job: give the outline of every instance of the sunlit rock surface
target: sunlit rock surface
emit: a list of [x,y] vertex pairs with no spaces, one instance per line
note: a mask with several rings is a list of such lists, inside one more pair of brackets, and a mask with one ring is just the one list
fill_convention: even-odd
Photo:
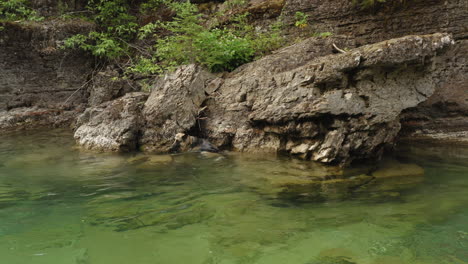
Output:
[[[399,116],[403,110],[415,106],[424,101],[434,92],[435,86],[432,77],[431,59],[453,42],[448,34],[434,34],[432,35],[409,36],[365,46],[340,54],[317,57],[307,55],[314,41],[307,41],[288,48],[244,66],[222,78],[211,75],[196,65],[185,66],[158,80],[142,110],[144,122],[130,125],[133,129],[125,129],[125,133],[145,151],[166,153],[189,150],[200,143],[199,138],[206,138],[216,147],[244,152],[269,153],[285,152],[306,159],[325,163],[346,164],[353,160],[378,157],[386,145],[391,145],[400,129]],[[119,134],[105,132],[106,138],[116,143],[106,145],[93,141],[96,148],[115,150],[120,148],[125,141],[116,140]],[[76,135],[79,144],[90,144],[80,138],[87,138],[86,119],[77,130]],[[120,110],[110,110],[119,103],[108,103],[103,106],[111,112],[119,112]],[[306,60],[300,58],[301,52],[310,57]],[[95,113],[88,111],[84,116],[94,117]],[[100,131],[107,131],[103,123]],[[289,61],[283,65],[274,62]]]
[[[410,36],[361,47],[343,54],[326,56],[312,59],[299,67],[282,69],[279,65],[271,64],[268,56],[253,63],[243,66],[226,78],[224,83],[207,103],[208,111],[205,125],[209,139],[220,145],[230,145],[236,150],[248,152],[274,152],[283,151],[301,155],[305,158],[327,163],[341,163],[356,159],[376,156],[385,144],[393,143],[394,139],[400,128],[398,117],[402,110],[415,106],[426,99],[433,93],[435,86],[431,78],[431,67],[428,61],[436,52],[451,44],[451,38],[443,33],[424,36]],[[289,56],[287,51],[282,56]]]
[[88,108],[77,120],[77,127],[74,136],[78,144],[88,149],[102,150],[107,151],[128,151],[135,150],[137,146],[138,134],[143,123],[141,116],[141,110],[144,102],[148,95],[144,93],[130,93],[116,100],[107,102],[95,107]]

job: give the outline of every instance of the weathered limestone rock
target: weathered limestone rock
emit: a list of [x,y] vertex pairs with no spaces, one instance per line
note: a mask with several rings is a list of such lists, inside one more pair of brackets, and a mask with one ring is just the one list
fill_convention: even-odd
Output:
[[[202,105],[207,96],[207,92],[214,88],[209,84],[215,77],[200,67],[195,65],[189,65],[181,67],[173,73],[162,78],[155,85],[144,107],[143,114],[145,124],[142,136],[140,140],[140,144],[145,151],[161,152],[167,152],[180,149],[180,141],[187,141],[185,133],[192,129],[198,129],[196,126],[202,110]],[[195,140],[193,137],[187,140]]]
[[[187,151],[207,141],[213,143],[214,147],[245,152],[286,152],[300,157],[325,163],[345,164],[355,159],[377,157],[385,145],[392,144],[400,129],[399,116],[403,110],[415,106],[424,101],[434,92],[435,86],[431,59],[444,48],[452,44],[451,36],[444,34],[435,34],[420,36],[408,36],[358,48],[342,54],[315,57],[308,52],[314,42],[309,40],[298,44],[299,49],[289,47],[274,54],[244,66],[222,78],[218,78],[195,65],[184,66],[158,80],[140,114],[141,105],[146,96],[139,94],[136,98],[132,95],[89,109],[81,116],[75,136],[80,144],[93,149],[123,150],[133,149],[138,145],[145,151],[165,153],[175,151]],[[309,60],[302,59],[298,52],[302,52]],[[285,61],[283,68],[279,61]]]
[[74,34],[87,32],[93,28],[93,24],[83,21],[57,21],[52,20],[40,23],[30,22],[25,23],[7,22],[0,22],[3,28],[0,35],[0,130],[32,129],[41,126],[54,126],[60,124],[69,124],[77,114],[74,110],[80,108],[87,100],[86,89],[84,87],[93,68],[91,58],[78,51],[66,51],[59,48],[60,44],[66,38]]
[[53,109],[47,108],[41,108],[33,106],[34,107],[21,107],[12,109],[8,111],[4,111],[0,110],[0,131],[8,131],[25,130],[34,128],[51,127],[61,127],[74,121],[79,112],[76,110],[68,110],[57,108]]
[[[353,159],[373,157],[387,144],[392,143],[400,128],[398,117],[403,110],[415,106],[424,101],[434,92],[435,86],[430,73],[431,69],[430,59],[440,50],[450,45],[452,41],[449,35],[435,34],[423,36],[410,36],[361,47],[342,54],[325,56],[313,59],[295,68],[288,64],[283,72],[278,64],[270,64],[269,56],[247,65],[232,73],[207,102],[206,119],[203,125],[211,142],[220,147],[231,146],[236,150],[248,152],[274,152],[285,151],[318,161],[328,163],[346,163]],[[282,56],[289,56],[286,51]]]
[[124,95],[127,93],[140,90],[137,84],[130,80],[125,80],[120,77],[117,71],[113,69],[109,67],[108,68],[95,74],[92,83],[89,88],[89,93],[88,106],[96,106],[100,104],[114,99]]
[[[464,142],[468,141],[468,113],[467,109],[468,95],[467,91],[468,79],[468,50],[467,31],[468,19],[466,10],[467,0],[433,0],[387,1],[377,2],[370,8],[362,8],[354,1],[340,0],[307,1],[299,0],[286,0],[282,9],[281,14],[273,13],[259,9],[252,22],[259,28],[265,28],[275,20],[271,15],[277,16],[281,15],[281,21],[285,24],[285,28],[288,32],[288,39],[309,36],[314,33],[321,32],[329,32],[334,35],[328,39],[339,47],[348,49],[393,38],[417,34],[431,34],[437,32],[446,32],[452,34],[456,43],[448,51],[446,55],[438,57],[434,62],[439,74],[434,75],[434,80],[437,84],[435,94],[425,102],[413,108],[406,110],[402,116],[402,137],[409,139],[422,139]],[[301,12],[309,16],[310,25],[299,28],[294,25],[296,21],[295,16],[296,12]],[[335,40],[337,36],[344,36],[350,40],[346,43],[340,43]],[[256,0],[250,0],[248,6],[253,6]]]
[[[467,0],[423,0],[401,1],[385,1],[365,10],[347,0],[301,1],[303,0],[287,0],[282,15],[292,38],[298,35],[303,35],[305,30],[320,32],[331,31],[335,36],[345,34],[355,42],[337,46],[349,48],[412,34],[430,34],[436,32],[446,32],[452,34],[456,42],[444,55],[434,59],[435,69],[438,73],[433,76],[436,83],[436,91],[427,101],[405,111],[402,117],[402,136],[408,139],[440,139],[461,142],[468,141],[468,50],[468,31]],[[305,29],[294,27],[294,16],[295,12],[303,12],[313,19],[313,26]]]
[[78,144],[88,149],[111,151],[130,151],[136,149],[138,138],[142,124],[141,110],[145,101],[148,96],[145,92],[127,93],[124,97],[108,102],[104,103],[96,107],[89,108],[77,119],[77,127],[74,136]]
[[468,142],[468,40],[461,40],[456,42],[455,46],[447,51],[443,56],[438,57],[434,60],[436,71],[434,77],[434,82],[438,83],[437,89],[429,99],[416,107],[406,110],[401,116],[402,127],[403,125],[401,136],[407,139],[436,140],[459,142]]
[[466,15],[466,0],[450,0],[446,1],[440,0],[416,0],[404,2],[392,1],[387,1],[384,3],[378,3],[372,8],[365,10],[362,9],[351,1],[343,0],[308,1],[298,0],[288,0],[282,14],[287,19],[288,23],[294,24],[294,14],[297,12],[303,12],[313,18],[315,29],[323,32],[333,30],[335,34],[347,34],[355,38],[360,45],[363,45],[391,38],[396,38],[411,34],[425,34],[437,32],[449,32],[453,34],[455,38],[467,36],[466,23],[468,18]]

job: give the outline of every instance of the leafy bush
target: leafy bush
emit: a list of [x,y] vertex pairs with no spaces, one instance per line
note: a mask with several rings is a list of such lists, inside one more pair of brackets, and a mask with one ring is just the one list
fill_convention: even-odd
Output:
[[246,0],[230,0],[226,1],[226,3],[227,7],[231,8],[240,7],[247,5],[248,1]]
[[43,20],[43,17],[38,16],[36,11],[30,8],[28,0],[0,0],[0,19],[11,21],[20,20],[24,20],[39,21]]
[[71,37],[65,40],[64,47],[69,48],[79,48],[83,50],[91,52],[95,56],[102,58],[107,58],[112,59],[120,57],[124,51],[123,43],[120,42],[107,33],[96,32],[94,31],[86,35],[78,34]]
[[214,28],[210,29],[203,26],[203,20],[198,12],[197,7],[189,2],[183,3],[172,3],[170,6],[177,14],[172,21],[163,23],[149,24],[140,29],[140,38],[145,38],[155,30],[159,28],[170,32],[170,35],[157,40],[155,47],[155,54],[161,64],[163,69],[170,69],[176,66],[195,62],[204,65],[214,72],[225,71],[230,71],[245,63],[252,61],[255,56],[262,54],[281,45],[282,39],[279,33],[279,27],[274,28],[271,33],[257,33],[252,26],[248,25],[247,20],[248,14],[239,15],[233,19],[233,23],[231,27]]
[[295,26],[301,28],[307,27],[308,25],[308,17],[310,17],[302,12],[296,12],[295,15]]
[[[92,0],[87,7],[94,14],[93,18],[99,29],[86,35],[76,35],[66,40],[64,44],[65,48],[79,48],[103,59],[117,59],[127,56],[130,61],[125,65],[128,73],[137,73],[147,75],[160,74],[180,65],[192,63],[198,63],[205,66],[213,72],[230,71],[245,63],[252,61],[257,56],[261,56],[274,49],[280,47],[283,42],[280,23],[273,25],[269,31],[259,32],[247,22],[249,14],[239,15],[233,18],[229,26],[208,27],[208,22],[199,12],[197,6],[189,1],[155,0],[144,1],[140,6],[140,12],[151,12],[158,8],[164,7],[171,9],[175,16],[169,21],[158,21],[141,26],[136,23],[136,17],[130,14],[126,0]],[[133,44],[136,37],[147,43],[146,46],[137,46]],[[243,1],[236,0],[232,3],[242,3]]]
[[317,32],[319,33],[315,33],[311,36],[315,37],[326,38],[331,36],[334,34],[331,32]]
[[197,54],[196,55],[197,62],[207,66],[212,72],[227,71],[231,71],[241,65],[251,61],[255,53],[255,51],[251,42],[248,38],[237,37],[234,33],[226,29],[215,29],[208,31],[202,31],[193,42]]
[[65,40],[64,48],[79,48],[90,52],[95,56],[107,59],[114,59],[122,56],[128,53],[128,42],[132,40],[135,36],[139,27],[136,21],[136,17],[129,14],[129,8],[126,0],[90,0],[87,7],[94,15],[93,18],[100,31],[92,31],[87,35],[77,34]]

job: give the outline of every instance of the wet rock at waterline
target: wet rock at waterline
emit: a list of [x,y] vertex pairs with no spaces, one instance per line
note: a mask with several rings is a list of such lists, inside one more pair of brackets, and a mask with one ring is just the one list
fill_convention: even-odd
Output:
[[[421,36],[410,36],[361,47],[342,54],[325,56],[313,59],[296,68],[280,69],[278,65],[271,65],[269,56],[242,67],[226,78],[223,84],[206,104],[207,108],[204,126],[210,140],[220,146],[228,145],[239,151],[250,152],[287,152],[304,158],[327,163],[346,163],[353,159],[367,158],[377,156],[384,145],[392,143],[400,128],[398,117],[402,110],[414,106],[426,100],[434,91],[436,84],[432,81],[430,59],[438,51],[451,44],[452,40],[448,35],[436,34]],[[291,56],[287,52],[283,56]]]
[[[403,110],[415,106],[424,101],[433,93],[436,85],[431,75],[431,58],[445,47],[452,44],[451,36],[444,34],[409,36],[365,46],[340,54],[312,58],[306,62],[302,61],[296,66],[287,64],[284,69],[270,60],[278,61],[278,56],[290,57],[292,52],[306,52],[311,48],[298,43],[299,50],[288,47],[283,51],[243,66],[222,78],[214,76],[195,65],[183,66],[158,81],[141,111],[127,111],[122,116],[108,114],[121,112],[122,99],[87,110],[78,123],[82,125],[75,133],[78,143],[87,147],[112,151],[134,149],[137,144],[145,151],[162,153],[192,150],[204,142],[201,138],[205,138],[217,148],[248,152],[285,152],[306,159],[326,163],[345,164],[355,159],[378,157],[384,146],[392,144],[400,129],[399,116]],[[138,103],[145,101],[142,94]]]
[[140,113],[144,103],[148,96],[146,93],[135,92],[127,94],[123,97],[116,100],[107,102],[95,107],[88,108],[83,114],[78,117],[76,130],[74,136],[78,144],[88,149],[111,151],[128,151],[135,150],[137,146],[138,136],[140,129],[143,124]]

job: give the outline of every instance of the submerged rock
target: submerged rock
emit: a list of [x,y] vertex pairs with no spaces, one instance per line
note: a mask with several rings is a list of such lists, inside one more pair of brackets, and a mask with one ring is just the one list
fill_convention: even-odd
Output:
[[26,153],[22,155],[19,155],[8,160],[4,164],[5,167],[14,168],[37,167],[45,167],[50,166],[57,163],[62,158],[61,153],[55,153]]
[[[268,197],[306,201],[318,201],[341,200],[354,198],[374,200],[384,198],[399,198],[400,191],[414,187],[421,183],[424,179],[424,170],[416,164],[404,164],[393,160],[387,161],[377,168],[370,165],[346,169],[332,166],[324,166],[317,163],[307,163],[303,160],[303,166],[288,162],[266,162],[265,160],[251,161],[242,160],[239,164],[241,171],[240,175],[249,175],[249,177],[242,177],[239,181],[259,193]],[[245,170],[250,173],[242,172]]]
[[96,107],[89,108],[78,118],[76,130],[74,136],[78,144],[88,149],[110,151],[127,151],[136,150],[139,132],[142,125],[141,114],[141,110],[144,102],[149,96],[145,93],[136,92],[127,94],[123,97],[116,100],[104,103]]
[[134,165],[138,168],[147,169],[149,168],[153,168],[160,165],[165,165],[169,164],[173,162],[173,157],[169,155],[138,155],[136,156],[128,159],[127,162],[132,165]]

